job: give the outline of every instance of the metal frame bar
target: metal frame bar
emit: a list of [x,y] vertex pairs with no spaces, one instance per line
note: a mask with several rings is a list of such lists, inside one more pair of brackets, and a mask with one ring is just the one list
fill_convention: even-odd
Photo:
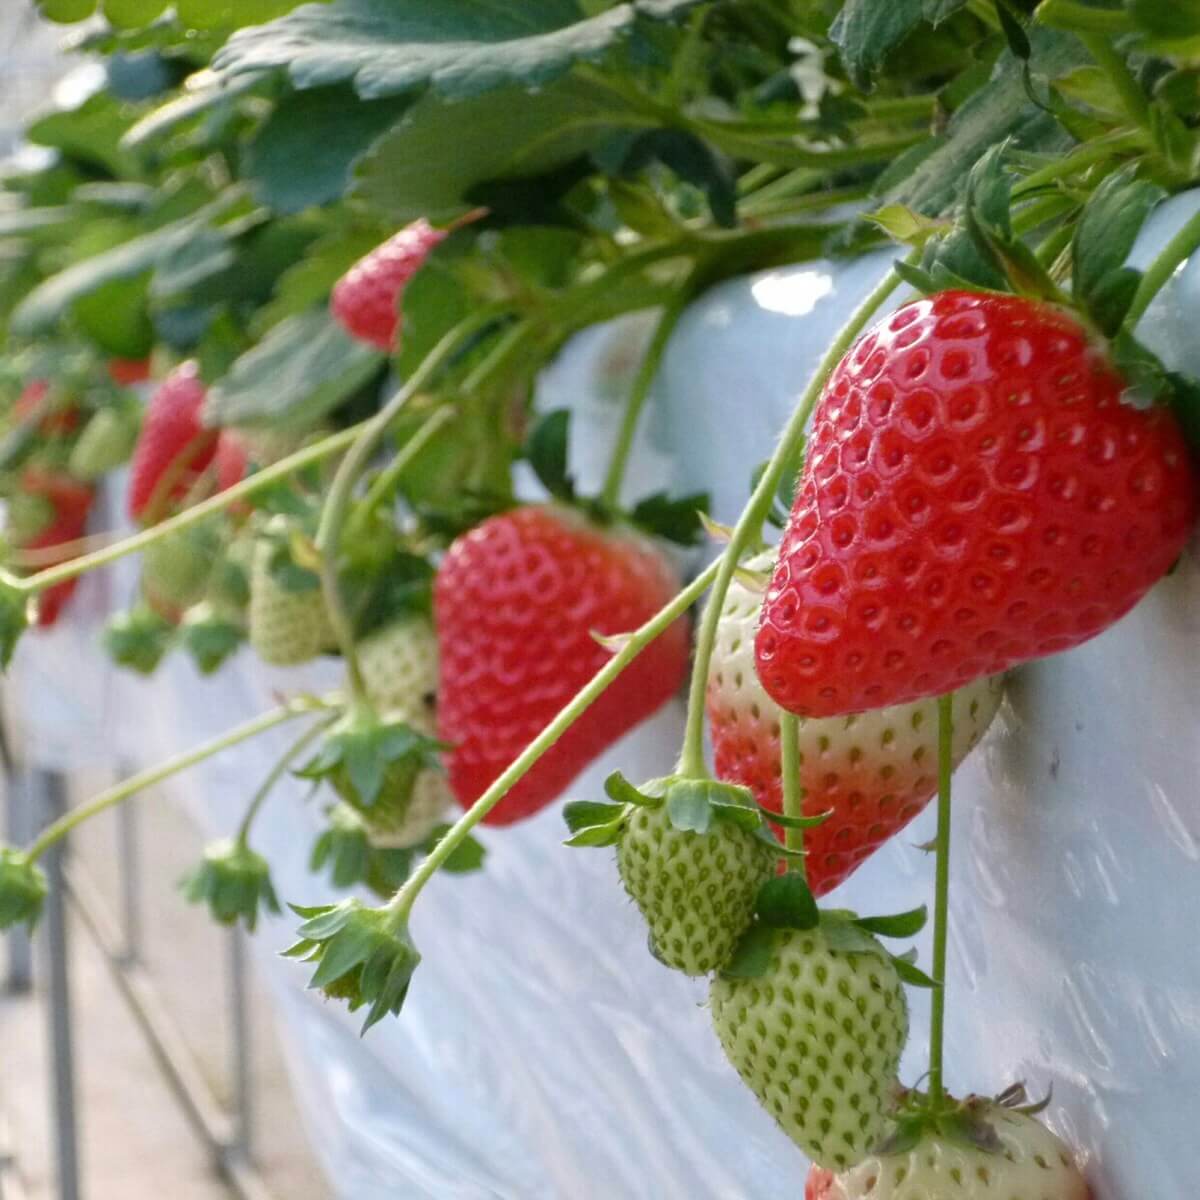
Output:
[[[257,1083],[252,1068],[253,1043],[249,1002],[249,973],[244,936],[237,929],[230,931],[228,945],[229,1064],[233,1090],[233,1106],[226,1111],[203,1075],[142,960],[143,898],[138,814],[131,804],[120,809],[116,848],[121,886],[119,915],[114,914],[85,870],[66,856],[64,843],[43,860],[50,886],[44,917],[48,1014],[50,1026],[53,1116],[58,1183],[57,1200],[80,1200],[78,1120],[75,1099],[67,909],[71,906],[81,931],[101,954],[163,1077],[219,1173],[238,1200],[274,1200],[253,1159]],[[0,757],[7,772],[7,830],[20,845],[40,820],[49,821],[66,808],[67,780],[61,773],[42,770],[14,771],[0,732]],[[29,990],[33,978],[28,943],[10,936],[6,985],[13,991]],[[0,1124],[0,1200],[24,1200],[15,1173],[15,1153]]]

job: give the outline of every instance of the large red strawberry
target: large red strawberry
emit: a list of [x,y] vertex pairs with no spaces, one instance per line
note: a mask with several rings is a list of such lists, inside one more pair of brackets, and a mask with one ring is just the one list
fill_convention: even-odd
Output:
[[128,505],[132,517],[152,521],[162,515],[163,509],[173,501],[181,500],[211,463],[215,452],[217,432],[202,425],[201,414],[206,392],[196,361],[187,361],[178,366],[161,383],[152,395],[145,410],[141,434],[135,447],[130,470]]
[[[438,735],[452,747],[446,757],[451,786],[462,806],[471,805],[609,658],[609,654],[591,635],[631,632],[671,600],[679,581],[655,548],[634,532],[600,529],[569,509],[537,505],[494,516],[453,543],[437,573],[434,602],[441,664]],[[557,798],[590,760],[655,711],[680,687],[688,663],[687,626],[681,619],[648,647],[489,815],[490,822],[504,824],[523,818]]]
[[1197,484],[1180,429],[1168,410],[1135,408],[1121,397],[1126,384],[1075,318],[1051,305],[1015,296],[951,291],[905,305],[860,339],[834,371],[819,402],[802,479],[765,602],[755,648],[760,679],[779,705],[806,716],[852,713],[939,694],[1025,661],[1068,649],[1103,631],[1134,605],[1180,554],[1196,516]]
[[422,265],[429,254],[447,235],[446,231],[436,229],[422,217],[407,226],[359,260],[334,286],[331,301],[332,314],[352,336],[388,352],[394,347],[399,326],[398,300],[403,288]]
[[[47,502],[51,516],[49,522],[24,543],[24,549],[47,549],[76,541],[84,536],[94,497],[94,490],[65,475],[29,468],[21,476],[21,489],[24,494],[41,498]],[[71,579],[47,588],[38,596],[37,623],[43,628],[53,626],[77,587],[78,579]]]
[[[936,700],[928,699],[855,715],[826,718],[799,718],[800,771],[806,816],[829,813],[825,822],[805,833],[806,862],[809,885],[818,897],[840,884],[874,851],[911,821],[929,803],[937,788],[938,720]],[[763,597],[740,579],[733,580],[722,607],[707,683],[707,705],[717,777],[750,788],[763,806],[781,811],[780,709],[765,692],[755,672],[753,644]],[[1001,680],[986,676],[956,691],[953,703],[954,732],[952,759],[955,767],[978,742],[993,719],[1001,700]],[[770,572],[773,560],[768,554],[746,563],[752,572]]]

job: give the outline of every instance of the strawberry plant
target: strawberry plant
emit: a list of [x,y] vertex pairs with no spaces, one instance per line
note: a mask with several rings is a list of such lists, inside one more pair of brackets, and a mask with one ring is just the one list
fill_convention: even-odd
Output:
[[[296,690],[274,709],[103,792],[21,847],[0,847],[0,926],[35,921],[46,889],[38,859],[77,824],[155,783],[288,721],[304,728],[248,800],[239,830],[210,848],[183,888],[221,923],[254,924],[282,906],[253,835],[255,816],[288,772],[315,782],[329,803],[312,868],[378,897],[304,906],[292,956],[311,965],[314,986],[375,1022],[399,1011],[421,974],[409,916],[435,873],[480,867],[479,825],[512,825],[565,798],[586,765],[686,689],[687,720],[679,756],[638,787],[613,774],[606,797],[566,804],[571,845],[610,849],[660,962],[709,982],[713,1024],[731,1071],[809,1157],[809,1200],[953,1200],[991,1189],[1050,1200],[1087,1194],[1074,1154],[1015,1095],[956,1101],[944,1084],[952,776],[996,716],[1008,671],[1096,638],[1140,602],[1183,554],[1197,515],[1200,382],[1158,360],[1139,330],[1156,297],[1200,247],[1200,216],[1189,216],[1144,268],[1129,259],[1145,220],[1200,177],[1199,16],[1165,0],[903,0],[528,0],[517,10],[465,0],[261,0],[251,5],[39,0],[49,20],[90,21],[80,43],[108,64],[105,84],[79,107],[32,120],[26,136],[51,154],[2,178],[0,491],[7,503],[0,585],[0,658],[9,659],[30,623],[53,624],[82,574],[140,554],[141,597],[107,622],[102,642],[117,663],[148,674],[180,647],[209,673],[240,649],[284,671],[335,655],[344,684],[328,696]],[[690,301],[723,280],[763,268],[889,247],[895,260],[794,391],[797,403],[735,524],[717,525],[702,496],[632,495],[626,468],[667,346]],[[655,321],[617,418],[605,480],[593,496],[573,478],[567,414],[539,408],[538,375],[580,330],[635,312]],[[930,967],[884,945],[920,931],[926,907],[873,917],[816,904],[936,798]],[[897,1078],[908,1031],[907,986],[931,989],[930,1069],[919,1090]],[[128,458],[130,535],[93,529],[94,494]],[[686,551],[706,530],[716,557],[688,578]]]

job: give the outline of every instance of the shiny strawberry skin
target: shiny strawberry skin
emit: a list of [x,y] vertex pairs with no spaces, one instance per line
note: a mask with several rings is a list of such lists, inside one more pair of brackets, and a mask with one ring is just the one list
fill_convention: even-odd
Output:
[[[672,599],[679,583],[659,553],[638,535],[600,530],[567,509],[533,506],[494,516],[458,539],[447,552],[435,580],[434,605],[440,652],[439,737],[453,747],[445,756],[452,789],[464,808],[474,802],[611,656],[591,635],[630,633]],[[530,815],[560,796],[587,763],[658,709],[680,688],[688,665],[688,630],[682,618],[644,651],[485,819],[505,825]]]
[[[804,813],[809,816],[828,814],[824,823],[805,832],[806,872],[814,895],[821,896],[838,886],[872,854],[923,811],[937,790],[938,704],[933,698],[848,716],[798,719],[798,738]],[[723,604],[707,682],[706,699],[716,773],[720,779],[750,788],[761,805],[777,813],[783,808],[780,745],[780,709],[764,691],[755,671],[753,644],[762,598],[740,579],[733,580]],[[1001,679],[985,677],[955,691],[953,701],[952,765],[956,767],[986,733],[1001,701]],[[768,553],[745,563],[750,572],[769,573],[774,559]]]
[[410,224],[359,260],[335,285],[330,299],[333,316],[354,337],[387,352],[394,348],[399,324],[397,308],[400,293],[434,248],[447,236],[422,218]]
[[1198,485],[1178,423],[1166,409],[1139,410],[1121,400],[1125,383],[1072,316],[1047,304],[1014,296],[951,291],[905,305],[864,336],[835,369],[818,404],[804,472],[767,595],[756,645],[759,676],[779,705],[802,715],[825,716],[857,712],[952,691],[970,680],[1073,647],[1100,633],[1132,608],[1179,556],[1195,519]]
[[196,361],[187,361],[176,368],[159,385],[149,400],[144,416],[142,429],[132,457],[128,496],[129,513],[135,518],[158,516],[147,511],[152,502],[158,499],[159,483],[167,472],[178,469],[182,461],[186,461],[164,499],[169,502],[181,500],[211,463],[215,453],[216,431],[204,428],[200,418],[206,392]]

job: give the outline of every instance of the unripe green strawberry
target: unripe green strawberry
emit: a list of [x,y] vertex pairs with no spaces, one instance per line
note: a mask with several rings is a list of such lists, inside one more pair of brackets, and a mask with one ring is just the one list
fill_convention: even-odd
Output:
[[614,804],[579,802],[568,804],[564,814],[574,834],[567,844],[589,846],[615,845],[618,870],[625,888],[647,921],[651,952],[666,965],[693,976],[705,975],[725,965],[751,921],[760,887],[773,877],[780,852],[748,790],[712,781],[674,776],[650,782],[636,789],[616,773],[605,784]]
[[996,1141],[991,1150],[972,1143],[969,1137],[929,1131],[907,1150],[870,1155],[853,1167],[836,1175],[814,1167],[805,1192],[808,1200],[1070,1200],[1088,1200],[1088,1186],[1069,1148],[1031,1114],[988,1102],[971,1101],[965,1108],[974,1123],[986,1122],[987,1137],[974,1136],[980,1141]]
[[95,413],[84,427],[70,453],[69,468],[73,476],[86,481],[94,481],[127,461],[137,439],[140,423],[137,411],[109,405]]
[[[430,737],[436,736],[436,705],[438,681],[437,640],[431,621],[415,614],[392,623],[364,638],[358,649],[359,663],[369,697],[385,720],[401,722]],[[410,846],[425,839],[442,820],[453,799],[444,771],[427,767],[420,770],[404,798],[400,790],[386,788],[377,803],[368,810],[359,810],[365,819],[373,844],[381,848]]]
[[272,571],[272,560],[277,548],[270,540],[263,540],[256,546],[251,574],[248,622],[248,635],[251,646],[262,662],[279,666],[297,665],[312,660],[331,644],[333,636],[323,598],[318,585],[290,591]]
[[859,1162],[881,1143],[887,1131],[897,1072],[908,1029],[907,1005],[901,980],[888,954],[874,938],[855,927],[852,940],[845,936],[849,923],[836,914],[824,914],[817,928],[773,930],[768,963],[752,977],[718,976],[712,983],[710,998],[714,1026],[725,1053],[745,1083],[793,1141],[819,1165],[840,1171]]
[[183,611],[203,598],[213,567],[218,546],[215,531],[201,526],[170,534],[148,545],[142,556],[142,589],[147,601],[154,609],[170,619],[176,619]]

